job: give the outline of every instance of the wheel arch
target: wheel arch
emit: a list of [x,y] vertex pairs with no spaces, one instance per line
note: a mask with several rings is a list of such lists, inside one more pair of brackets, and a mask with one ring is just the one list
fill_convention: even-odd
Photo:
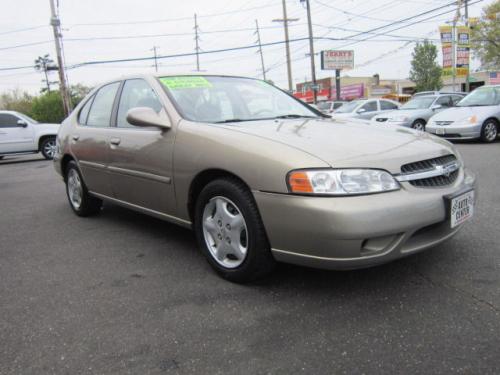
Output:
[[495,122],[499,131],[500,131],[500,120],[493,116],[491,116],[487,118],[483,121],[483,125],[487,122],[491,120]]
[[41,146],[45,139],[50,138],[56,138],[57,136],[58,135],[50,134],[47,134],[40,136],[38,140],[38,151],[41,151]]
[[68,165],[70,161],[75,161],[75,159],[69,154],[65,154],[62,158],[60,162],[61,166],[61,172],[64,179],[66,182],[66,170]]
[[428,121],[427,121],[423,118],[417,118],[413,120],[412,125],[416,123],[417,122],[421,121],[422,122],[426,125]]
[[197,198],[205,186],[209,183],[217,179],[233,179],[237,180],[243,184],[250,190],[251,190],[249,186],[242,178],[237,175],[233,173],[223,169],[211,168],[212,169],[207,169],[200,172],[194,177],[190,184],[188,193],[187,208],[189,216],[191,221],[194,222],[194,212]]

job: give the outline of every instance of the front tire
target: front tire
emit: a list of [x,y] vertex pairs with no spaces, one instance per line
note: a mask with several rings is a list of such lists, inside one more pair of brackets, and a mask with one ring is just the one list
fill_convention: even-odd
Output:
[[54,157],[56,149],[56,137],[46,137],[42,142],[40,146],[40,150],[45,159],[50,160],[52,160]]
[[196,202],[194,220],[194,227],[198,243],[209,263],[219,275],[228,280],[240,283],[249,282],[263,277],[272,271],[275,261],[271,254],[269,244],[254,198],[246,186],[238,180],[229,178],[212,181],[202,190]]
[[494,142],[497,138],[498,134],[498,130],[499,126],[493,119],[488,119],[490,120],[486,120],[482,127],[481,132],[481,141],[488,143]]
[[422,120],[417,120],[412,124],[412,128],[416,130],[423,131],[425,131],[425,127],[426,123]]
[[66,183],[66,189],[68,200],[73,211],[79,216],[85,217],[96,214],[101,210],[102,202],[103,201],[90,195],[84,182],[81,174],[75,161],[70,161],[66,169],[65,179]]

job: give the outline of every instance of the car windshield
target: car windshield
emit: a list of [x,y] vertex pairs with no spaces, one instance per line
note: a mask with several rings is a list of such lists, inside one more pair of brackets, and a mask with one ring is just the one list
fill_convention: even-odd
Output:
[[331,106],[331,102],[319,102],[317,105],[320,110],[329,110]]
[[22,118],[28,122],[36,124],[37,123],[38,123],[37,121],[26,115],[21,113],[18,113],[18,116]]
[[169,76],[159,78],[160,82],[166,87],[182,116],[190,121],[218,123],[260,120],[264,119],[287,118],[315,118],[319,116],[299,101],[265,81],[247,78],[218,76]]
[[500,105],[500,85],[495,87],[486,87],[478,88],[469,94],[456,105],[460,107],[477,106],[485,106]]
[[429,108],[435,99],[435,97],[427,97],[421,96],[423,97],[417,97],[409,101],[403,105],[400,109],[404,110],[423,109]]
[[355,100],[344,104],[336,110],[336,113],[349,113],[354,111],[359,104],[366,102],[363,100]]

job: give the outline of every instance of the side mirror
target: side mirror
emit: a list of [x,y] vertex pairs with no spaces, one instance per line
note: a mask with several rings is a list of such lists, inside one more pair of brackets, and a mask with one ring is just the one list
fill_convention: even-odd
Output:
[[26,128],[28,125],[29,124],[25,121],[20,119],[17,122],[17,126],[20,127]]
[[155,112],[152,108],[148,107],[136,107],[130,109],[127,113],[126,118],[129,123],[135,126],[142,127],[150,127],[152,126],[164,129],[168,129],[171,128],[171,124],[167,117],[159,114]]
[[435,111],[435,110],[443,108],[442,107],[442,105],[438,104],[433,105],[431,106],[431,110]]
[[361,108],[355,112],[359,113],[357,114],[360,114],[366,112],[366,109],[362,108]]

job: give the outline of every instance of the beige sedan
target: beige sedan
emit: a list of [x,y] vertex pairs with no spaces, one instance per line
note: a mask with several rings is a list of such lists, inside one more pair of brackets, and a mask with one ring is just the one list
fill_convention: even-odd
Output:
[[475,199],[475,178],[464,166],[463,160],[451,144],[428,134],[398,127],[379,128],[346,120],[330,120],[279,89],[263,81],[248,78],[211,75],[179,75],[175,76],[137,76],[113,80],[94,89],[64,122],[58,134],[55,167],[64,179],[70,206],[77,215],[84,216],[99,213],[104,200],[193,229],[201,249],[211,265],[222,276],[235,282],[246,282],[270,273],[276,261],[330,269],[349,269],[376,265],[432,247],[454,235],[473,214]]

